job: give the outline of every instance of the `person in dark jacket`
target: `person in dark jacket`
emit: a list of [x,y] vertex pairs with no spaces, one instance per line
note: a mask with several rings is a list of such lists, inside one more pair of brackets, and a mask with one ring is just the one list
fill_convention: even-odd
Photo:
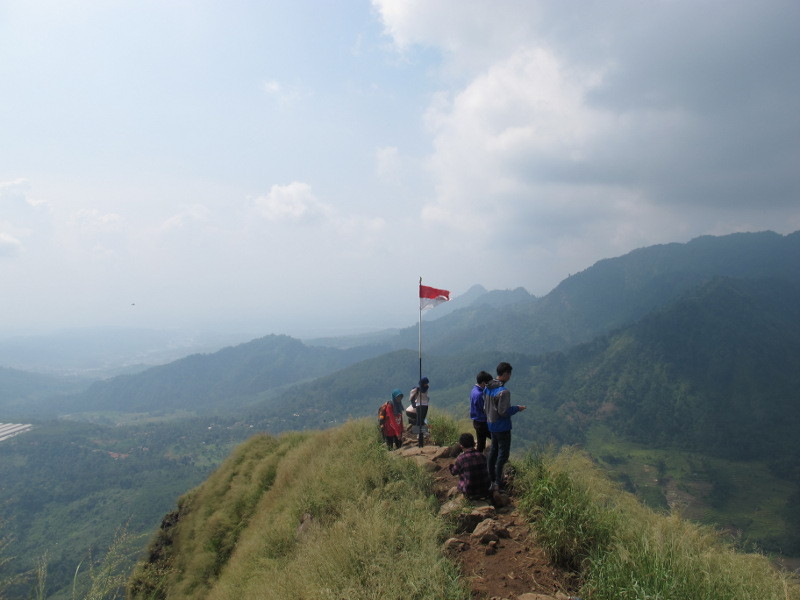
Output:
[[487,385],[485,392],[485,403],[484,407],[487,417],[487,424],[492,440],[488,461],[488,471],[492,484],[492,489],[503,489],[503,469],[509,457],[511,442],[512,416],[518,412],[525,410],[525,406],[516,405],[512,406],[510,402],[511,393],[505,386],[511,377],[512,367],[508,362],[500,362],[497,367],[497,377]]
[[484,391],[488,383],[492,381],[492,375],[485,371],[480,371],[476,377],[476,383],[471,392],[470,399],[470,418],[472,419],[477,441],[476,451],[480,452],[484,452],[486,445],[486,441],[490,436],[487,424],[487,419],[484,407]]

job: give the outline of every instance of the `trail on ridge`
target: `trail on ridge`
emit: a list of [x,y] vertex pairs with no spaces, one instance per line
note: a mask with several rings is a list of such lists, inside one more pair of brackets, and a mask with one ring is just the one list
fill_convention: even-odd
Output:
[[470,501],[465,504],[473,510],[464,509],[465,500],[457,490],[457,477],[450,473],[449,467],[455,460],[459,448],[428,445],[418,449],[416,438],[406,431],[402,446],[397,452],[408,459],[413,460],[432,473],[434,480],[434,491],[441,504],[440,515],[454,515],[458,523],[456,535],[445,542],[445,550],[452,558],[460,563],[470,585],[472,598],[484,600],[566,600],[574,597],[579,586],[577,574],[565,570],[553,564],[536,540],[535,533],[517,509],[512,483],[507,494],[496,494],[491,502]]

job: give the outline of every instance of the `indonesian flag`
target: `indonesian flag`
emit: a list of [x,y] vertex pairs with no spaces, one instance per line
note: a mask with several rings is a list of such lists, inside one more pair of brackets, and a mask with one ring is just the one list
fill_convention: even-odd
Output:
[[420,310],[426,310],[434,307],[443,302],[450,300],[450,293],[449,291],[426,286],[419,284]]

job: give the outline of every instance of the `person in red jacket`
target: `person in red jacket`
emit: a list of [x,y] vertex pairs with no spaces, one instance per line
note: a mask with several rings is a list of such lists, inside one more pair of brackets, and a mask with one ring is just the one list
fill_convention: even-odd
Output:
[[402,414],[402,402],[403,394],[399,389],[395,389],[392,393],[392,400],[386,402],[379,410],[379,422],[383,436],[390,450],[394,447],[400,448],[402,444],[403,425]]

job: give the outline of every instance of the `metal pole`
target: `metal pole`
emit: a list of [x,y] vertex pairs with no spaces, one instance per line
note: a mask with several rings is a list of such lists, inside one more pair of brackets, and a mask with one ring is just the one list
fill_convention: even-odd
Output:
[[[421,381],[422,377],[422,325],[421,327],[422,319],[422,303],[420,298],[419,319],[419,369],[417,401],[416,418],[418,430],[418,443],[422,443],[424,438],[423,429],[423,423],[421,418],[420,399],[422,393],[419,382]],[[420,288],[422,285],[422,277],[420,277],[419,282]]]
[[[422,319],[422,306],[420,300],[419,317],[419,374],[418,381],[422,379],[422,329],[421,325]],[[420,288],[422,285],[422,277],[420,277],[419,282]]]

